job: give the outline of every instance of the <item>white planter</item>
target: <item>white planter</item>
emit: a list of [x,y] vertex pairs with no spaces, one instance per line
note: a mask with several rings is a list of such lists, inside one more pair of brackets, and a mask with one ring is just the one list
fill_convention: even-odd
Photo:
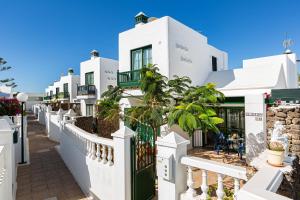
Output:
[[282,166],[283,164],[284,155],[284,151],[276,151],[268,150],[268,163],[275,166]]

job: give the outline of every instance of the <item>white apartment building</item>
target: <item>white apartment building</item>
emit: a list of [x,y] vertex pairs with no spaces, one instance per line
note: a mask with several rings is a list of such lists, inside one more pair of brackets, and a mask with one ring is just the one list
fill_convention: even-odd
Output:
[[[138,71],[149,64],[156,64],[160,70],[161,73],[170,79],[175,75],[189,77],[194,85],[202,85],[209,82],[216,83],[219,90],[225,94],[226,98],[225,102],[219,107],[219,116],[223,118],[225,122],[220,129],[227,135],[238,134],[244,141],[248,155],[254,155],[253,151],[249,154],[250,146],[265,140],[259,140],[259,138],[266,138],[265,117],[266,111],[265,98],[266,94],[270,94],[272,89],[298,88],[297,76],[298,72],[296,55],[288,51],[280,55],[244,60],[243,63],[243,68],[239,69],[228,70],[228,59],[227,53],[216,48],[208,44],[207,37],[168,16],[158,18],[149,18],[142,12],[135,16],[136,25],[131,29],[123,32],[119,34],[119,63],[118,86],[126,88],[126,92],[136,96],[143,95],[139,89],[140,72]],[[202,133],[194,134],[198,139],[193,141],[195,146],[208,146],[213,144],[212,134],[203,135]],[[135,99],[128,97],[121,100],[121,105],[122,109],[134,106],[138,104]],[[251,141],[248,139],[250,135],[253,136]]]
[[80,83],[80,76],[78,75],[74,75],[74,71],[70,68],[67,75],[63,76],[61,76],[59,80],[54,82],[53,84],[49,86],[45,89],[46,95],[46,96],[43,101],[47,101],[56,100],[64,103],[65,102],[75,103],[77,100],[77,87]]
[[91,58],[88,60],[80,63],[80,85],[77,89],[77,98],[80,99],[81,105],[81,114],[84,116],[90,116],[95,115],[94,105],[96,104],[96,100],[100,100],[102,93],[106,91],[109,85],[116,86],[117,84],[117,79],[118,61],[111,59],[100,57],[98,52],[94,49],[91,53]]

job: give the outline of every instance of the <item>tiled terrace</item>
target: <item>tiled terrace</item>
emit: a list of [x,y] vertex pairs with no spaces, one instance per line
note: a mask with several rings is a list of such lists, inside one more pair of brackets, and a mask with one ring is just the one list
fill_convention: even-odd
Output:
[[31,162],[30,165],[19,166],[18,169],[17,185],[18,183],[17,194],[17,200],[83,200],[87,199],[74,179],[72,175],[55,149],[57,143],[50,141],[46,135],[44,126],[39,124],[32,116],[28,116],[28,129],[30,148],[30,158]]

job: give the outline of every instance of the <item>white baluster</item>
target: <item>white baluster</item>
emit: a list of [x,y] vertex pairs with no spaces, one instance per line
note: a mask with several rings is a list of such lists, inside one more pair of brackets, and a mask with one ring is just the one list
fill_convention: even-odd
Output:
[[108,156],[107,157],[109,166],[112,166],[113,165],[112,158],[113,158],[112,151],[112,147],[110,146],[108,146]]
[[223,186],[223,175],[221,174],[216,175],[219,177],[217,179],[218,183],[218,187],[216,193],[218,198],[216,199],[219,200],[223,200],[224,193]]
[[101,149],[100,144],[97,143],[97,152],[96,153],[97,159],[100,163],[101,159],[101,154],[100,147]]
[[234,178],[234,195],[235,199],[238,191],[239,191],[240,187],[240,180],[238,178]]
[[92,151],[91,149],[92,155],[92,156],[93,161],[96,157],[95,143],[93,142],[91,142]]
[[186,197],[189,198],[195,197],[197,194],[196,195],[196,190],[194,188],[194,184],[192,167],[190,166],[188,166],[188,170],[187,183],[188,189],[185,194],[186,194]]
[[91,143],[88,139],[87,141],[87,156],[90,157],[91,153]]
[[208,196],[207,194],[208,190],[207,179],[207,172],[206,170],[202,170],[202,183],[201,187],[202,193],[200,197],[200,199],[205,200],[206,200]]
[[88,140],[85,139],[85,151],[87,157],[88,155]]
[[102,145],[102,161],[104,165],[105,163],[106,165],[107,161],[106,155],[107,157],[106,150],[106,146],[104,145]]

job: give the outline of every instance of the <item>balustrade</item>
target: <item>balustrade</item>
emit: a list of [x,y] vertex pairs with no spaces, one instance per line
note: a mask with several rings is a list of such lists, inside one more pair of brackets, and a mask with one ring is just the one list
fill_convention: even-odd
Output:
[[[65,125],[66,131],[64,132],[70,133],[71,136],[70,136],[78,148],[88,157],[103,164],[107,164],[110,166],[114,165],[113,164],[113,141],[112,139],[102,138],[95,135],[89,133],[79,128],[72,124],[67,124]],[[86,147],[82,149],[82,143]]]
[[[231,165],[209,160],[204,159],[196,157],[185,156],[181,160],[181,164],[186,165],[187,167],[187,186],[188,188],[186,192],[181,196],[181,200],[187,200],[199,199],[206,200],[208,197],[208,190],[209,188],[207,178],[207,172],[210,171],[215,173],[217,177],[217,187],[216,194],[218,200],[222,200],[225,194],[224,190],[223,181],[224,176],[228,176],[233,178],[234,184],[234,193],[235,197],[240,187],[240,180],[247,180],[246,169],[241,167]],[[193,168],[201,169],[202,175],[202,182],[201,186],[202,194],[200,195],[197,194],[196,191],[195,177],[193,177]]]

